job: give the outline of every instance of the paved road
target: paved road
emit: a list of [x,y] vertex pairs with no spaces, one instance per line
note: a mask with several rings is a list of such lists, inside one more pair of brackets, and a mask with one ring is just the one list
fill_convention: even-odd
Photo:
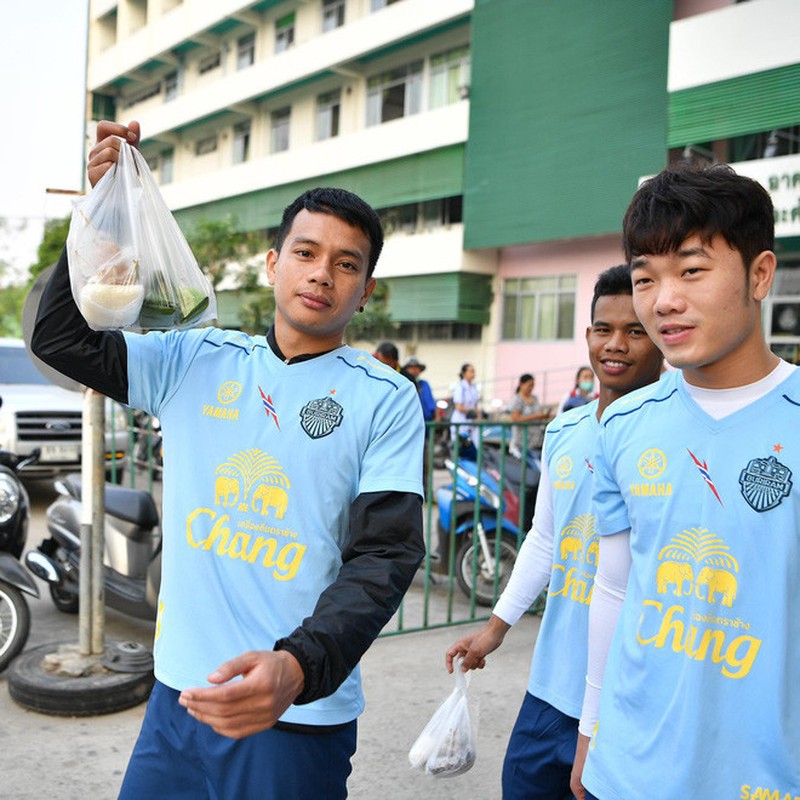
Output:
[[[502,649],[492,657],[488,668],[474,675],[469,693],[479,721],[476,765],[462,776],[439,780],[409,768],[407,752],[427,720],[452,689],[453,680],[444,669],[444,651],[459,635],[478,628],[478,623],[381,637],[363,658],[362,671],[367,707],[359,722],[359,745],[349,783],[350,797],[356,800],[418,800],[423,797],[459,800],[465,796],[490,800],[500,797],[499,778],[504,749],[526,686],[531,650],[538,628],[539,618],[525,617],[508,635]],[[62,800],[101,800],[115,798],[144,713],[144,705],[115,714],[86,718],[63,718],[26,711],[9,698],[5,677],[0,673],[0,796],[5,800],[41,800],[50,796]],[[77,618],[56,612],[43,583],[39,582],[42,598],[31,601],[32,627],[28,648],[52,642],[78,641]],[[106,634],[110,638],[151,644],[155,625],[107,611]],[[49,484],[35,482],[29,485],[34,510],[28,544],[33,547],[45,535],[44,510],[55,494]],[[406,600],[405,627],[418,625],[423,608],[424,578],[421,572]],[[446,619],[446,588],[439,581],[430,590],[429,623]],[[457,598],[455,618],[466,610],[463,601]]]

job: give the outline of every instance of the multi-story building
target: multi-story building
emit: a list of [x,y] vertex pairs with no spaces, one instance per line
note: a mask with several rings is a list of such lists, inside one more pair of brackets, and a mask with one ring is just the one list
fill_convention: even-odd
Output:
[[793,0],[753,0],[733,5],[719,0],[608,0],[601,4],[577,0],[220,0],[91,0],[88,71],[91,117],[141,121],[145,153],[171,209],[186,229],[203,217],[234,216],[242,230],[273,232],[285,205],[310,185],[341,185],[359,193],[380,211],[389,235],[376,275],[389,286],[389,310],[398,327],[395,337],[403,356],[414,354],[429,366],[425,377],[443,395],[464,361],[475,363],[486,400],[510,397],[520,372],[534,372],[542,399],[553,403],[568,388],[585,355],[584,335],[593,283],[599,271],[621,260],[619,223],[639,180],[677,158],[712,158],[735,162],[771,187],[778,207],[780,272],[765,321],[777,351],[796,360],[800,338],[800,155],[800,52],[791,35],[800,22],[800,5]]

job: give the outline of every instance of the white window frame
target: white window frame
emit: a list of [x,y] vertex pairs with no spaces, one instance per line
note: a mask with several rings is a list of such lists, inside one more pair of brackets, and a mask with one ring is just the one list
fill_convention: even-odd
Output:
[[284,152],[289,149],[290,143],[291,107],[288,106],[283,108],[272,111],[270,117],[270,131],[271,153],[277,153]]
[[322,32],[326,33],[344,25],[345,19],[345,0],[322,0]]
[[467,98],[462,93],[470,86],[471,66],[471,57],[469,44],[443,52],[432,55],[430,61],[429,92],[429,108],[434,109],[455,103]]
[[[373,126],[415,114],[422,110],[423,60],[418,60],[402,66],[371,77],[367,83],[367,126]],[[392,93],[403,87],[402,113],[395,116],[385,116],[387,94]]]
[[164,81],[164,102],[169,102],[177,99],[179,92],[179,79],[178,72],[176,71],[165,76]]
[[275,21],[275,53],[278,54],[284,52],[294,46],[295,28],[296,21],[294,11]]
[[233,137],[232,141],[233,149],[233,164],[243,163],[249,160],[250,156],[250,152],[251,130],[252,126],[250,120],[246,120],[233,126]]
[[531,276],[505,279],[503,285],[502,339],[506,341],[574,341],[575,312],[578,284],[578,275],[570,273],[561,275]]
[[198,75],[204,75],[212,71],[221,67],[221,51],[217,51],[205,57],[198,62]]
[[256,37],[255,32],[251,32],[242,36],[237,39],[237,70],[241,70],[253,65],[255,61]]
[[207,135],[195,141],[195,156],[200,157],[216,152],[218,148],[218,134]]
[[173,182],[174,178],[174,168],[175,162],[174,149],[170,148],[161,152],[160,158],[159,181],[159,185],[165,185]]
[[341,89],[337,89],[318,95],[316,110],[316,135],[318,141],[337,137],[340,131],[341,109]]

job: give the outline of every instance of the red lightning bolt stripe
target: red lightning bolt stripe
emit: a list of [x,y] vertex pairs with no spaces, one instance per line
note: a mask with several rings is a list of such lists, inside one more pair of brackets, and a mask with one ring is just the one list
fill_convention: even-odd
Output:
[[706,461],[701,462],[687,447],[687,451],[700,472],[703,478],[720,504],[724,505],[710,476]]

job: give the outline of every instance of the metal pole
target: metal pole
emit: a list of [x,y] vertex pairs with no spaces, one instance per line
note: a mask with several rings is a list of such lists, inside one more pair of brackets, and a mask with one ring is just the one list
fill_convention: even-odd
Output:
[[81,468],[82,490],[80,536],[81,540],[79,586],[79,650],[81,655],[88,656],[92,654],[92,593],[91,589],[92,573],[91,567],[92,545],[92,478],[93,470],[92,441],[92,390],[86,390],[84,394],[82,434],[82,451]]
[[105,397],[101,394],[92,390],[91,394],[92,438],[92,485],[91,502],[92,528],[91,573],[92,610],[91,617],[91,655],[102,655],[105,650],[105,642],[104,629],[105,617],[103,567],[104,543],[104,521],[105,453]]

